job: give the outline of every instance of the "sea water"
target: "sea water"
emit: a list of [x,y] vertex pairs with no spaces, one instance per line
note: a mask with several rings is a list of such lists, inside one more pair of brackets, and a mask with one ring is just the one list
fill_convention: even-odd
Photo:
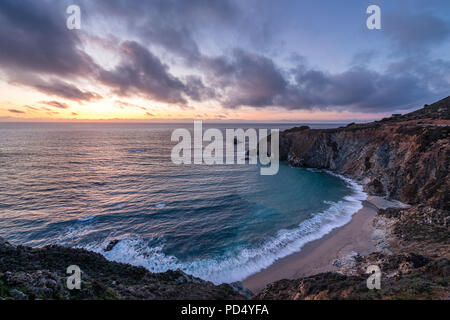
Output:
[[[292,167],[281,162],[279,173],[273,176],[261,176],[259,167],[254,165],[174,165],[169,157],[174,144],[170,138],[173,130],[184,125],[176,124],[46,123],[1,123],[0,128],[0,235],[15,244],[38,246],[53,244],[89,249],[103,254],[107,259],[142,266],[154,272],[178,269],[215,283],[238,281],[272,264],[275,260],[300,250],[305,243],[322,237],[333,229],[349,222],[353,214],[362,207],[361,202],[366,198],[360,187],[349,180],[326,172]],[[294,125],[241,125],[225,124],[222,128],[273,128],[286,129]],[[109,251],[104,250],[111,240],[121,240]]]

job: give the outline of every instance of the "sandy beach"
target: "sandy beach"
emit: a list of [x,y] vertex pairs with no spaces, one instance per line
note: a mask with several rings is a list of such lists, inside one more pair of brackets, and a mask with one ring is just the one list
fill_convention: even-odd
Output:
[[283,279],[294,279],[323,272],[337,270],[331,263],[336,259],[341,257],[353,251],[363,254],[368,254],[376,250],[372,236],[374,229],[373,224],[373,220],[377,211],[375,206],[367,201],[363,201],[363,208],[354,214],[350,222],[343,227],[337,228],[322,238],[308,243],[302,247],[301,251],[280,259],[267,268],[247,278],[243,282],[252,292],[257,293],[265,287],[269,283]]

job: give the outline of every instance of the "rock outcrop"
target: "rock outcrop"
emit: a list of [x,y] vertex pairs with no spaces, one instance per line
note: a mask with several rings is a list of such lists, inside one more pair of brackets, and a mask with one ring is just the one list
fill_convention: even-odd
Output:
[[[241,283],[215,285],[210,282],[199,279],[186,274],[181,271],[168,271],[164,273],[152,273],[142,267],[108,261],[102,255],[81,249],[76,249],[57,246],[49,246],[42,248],[32,248],[12,245],[0,238],[0,299],[32,300],[37,299],[154,299],[162,300],[169,299],[189,299],[193,300],[206,299],[223,299],[227,300],[247,298],[252,295]],[[81,281],[81,289],[69,290],[66,285],[67,277],[66,270],[69,265],[76,265],[80,267],[82,272]]]
[[379,210],[375,219],[374,223],[377,224],[381,223],[385,230],[385,234],[389,235],[389,250],[394,253],[411,252],[417,253],[434,259],[443,258],[450,259],[450,215],[448,210],[438,209],[423,205],[416,205],[409,208],[402,209],[400,208],[392,208]]
[[[355,255],[352,268],[336,272],[323,273],[304,278],[293,280],[281,280],[268,285],[263,291],[256,295],[253,299],[276,300],[311,300],[336,299],[449,299],[450,271],[450,261],[445,258],[434,260],[415,254],[408,254],[390,255],[382,253],[373,253],[365,257]],[[369,265],[377,265],[382,269],[380,290],[369,290],[367,286],[367,277],[366,270]]]

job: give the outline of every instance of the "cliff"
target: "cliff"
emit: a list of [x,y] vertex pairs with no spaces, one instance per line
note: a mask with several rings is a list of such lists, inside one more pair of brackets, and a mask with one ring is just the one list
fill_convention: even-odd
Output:
[[414,112],[401,116],[392,117],[366,124],[353,124],[337,129],[313,130],[303,127],[288,130],[280,134],[280,159],[288,161],[292,166],[298,166],[325,169],[350,177],[363,185],[368,193],[395,199],[410,204],[423,204],[446,210],[450,209],[449,189],[450,147],[450,97]]

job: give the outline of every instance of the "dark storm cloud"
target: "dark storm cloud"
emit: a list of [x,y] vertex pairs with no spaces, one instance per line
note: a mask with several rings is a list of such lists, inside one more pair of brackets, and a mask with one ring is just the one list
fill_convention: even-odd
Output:
[[[223,26],[231,29],[233,24],[238,25],[243,15],[233,1],[171,1],[155,1],[144,3],[136,1],[101,1],[95,3],[108,13],[127,18],[129,28],[138,32],[142,41],[160,45],[170,52],[183,58],[190,67],[194,67],[206,75],[207,85],[202,82],[197,83],[193,79],[183,88],[180,83],[169,82],[169,93],[173,87],[196,100],[216,98],[226,107],[233,108],[244,106],[259,108],[278,106],[290,109],[320,109],[345,108],[351,111],[370,112],[382,111],[411,105],[415,101],[433,99],[449,89],[449,83],[444,73],[450,70],[445,62],[432,61],[423,55],[410,60],[402,56],[412,49],[422,51],[432,45],[443,42],[449,35],[448,24],[439,18],[427,13],[422,13],[414,15],[406,12],[387,14],[384,23],[385,34],[396,46],[398,61],[383,72],[370,70],[369,63],[380,54],[374,51],[361,52],[355,56],[349,69],[339,73],[333,73],[309,68],[300,62],[293,75],[289,75],[270,58],[252,53],[243,49],[236,49],[230,54],[211,57],[202,53],[195,39],[197,28],[214,23],[217,29]],[[245,32],[251,35],[255,26],[249,23]],[[136,85],[135,88],[147,90],[142,86]],[[175,94],[176,99],[183,95]],[[162,97],[173,95],[165,93]],[[157,91],[165,92],[160,87]],[[432,74],[429,70],[437,71]]]
[[330,110],[335,109],[342,109],[361,112],[381,112],[403,108],[415,107],[414,102],[432,100],[448,91],[449,85],[447,76],[450,72],[450,64],[444,61],[404,59],[390,65],[385,72],[379,72],[368,69],[365,63],[356,65],[341,73],[332,73],[310,68],[304,64],[299,64],[290,75],[284,72],[270,59],[266,57],[245,52],[237,49],[230,58],[222,57],[204,60],[205,65],[212,74],[212,81],[218,87],[223,88],[223,106],[234,108],[245,106],[260,108],[275,106],[293,110],[312,109]]
[[[124,60],[112,70],[106,70],[95,64],[92,58],[80,48],[82,44],[81,32],[68,30],[65,24],[66,18],[65,7],[62,3],[27,1],[15,1],[5,0],[0,3],[0,16],[2,20],[0,31],[0,62],[9,76],[10,83],[19,84],[31,87],[43,93],[81,102],[102,99],[99,94],[78,88],[72,81],[59,79],[74,79],[81,78],[99,81],[120,95],[134,94],[147,96],[159,101],[174,103],[187,104],[187,96],[197,101],[212,97],[213,93],[204,85],[199,77],[189,77],[184,81],[170,74],[169,67],[145,47],[135,41],[125,41],[120,48]],[[131,23],[136,20],[133,15],[151,20],[154,28],[144,28],[146,37],[151,38],[170,50],[186,56],[200,54],[196,45],[190,38],[189,30],[181,26],[175,26],[171,23],[163,23],[164,19],[189,12],[194,16],[195,7],[200,8],[206,2],[196,1],[197,5],[177,4],[172,1],[154,1],[150,3],[117,1],[96,3],[111,12],[116,11],[119,15],[130,14],[125,20]],[[215,4],[211,6],[205,6],[205,10],[216,6],[223,9],[222,5]],[[86,2],[86,7],[92,5]],[[154,22],[157,17],[159,22]]]
[[[0,5],[0,16],[1,20],[0,31],[0,64],[7,75],[11,83],[25,85],[44,93],[78,101],[99,99],[102,97],[96,93],[83,91],[72,84],[58,79],[58,77],[89,77],[98,68],[89,55],[84,52],[79,48],[81,43],[78,33],[68,30],[65,25],[66,16],[65,9],[61,2],[27,1],[1,0]],[[44,77],[52,77],[52,80],[44,80]]]
[[[297,71],[295,84],[291,90],[293,99],[284,103],[286,105],[291,108],[303,107],[310,108],[314,107],[327,109],[337,106],[349,108],[354,111],[367,112],[374,112],[385,111],[389,109],[403,106],[414,101],[419,97],[430,94],[423,79],[415,77],[408,73],[402,72],[397,73],[393,72],[389,72],[381,73],[369,70],[365,67],[354,67],[344,72],[333,74],[315,70],[306,70],[301,68]],[[296,104],[296,97],[298,100]]]
[[0,62],[3,66],[13,69],[24,69],[35,72],[64,75],[89,73],[93,67],[93,63],[90,57],[78,48],[80,41],[76,32],[72,32],[65,27],[65,9],[56,2],[49,3],[41,1],[15,0],[1,0],[0,5],[0,17],[1,21],[0,36]]
[[206,86],[205,85],[200,77],[196,76],[189,76],[185,78],[186,85],[185,90],[187,95],[194,101],[202,101],[217,98],[217,94],[215,90]]
[[121,96],[126,96],[131,94],[144,95],[155,100],[172,103],[187,104],[186,96],[193,97],[196,101],[204,95],[206,88],[198,77],[187,77],[187,84],[171,74],[168,66],[164,64],[161,60],[146,48],[134,41],[125,41],[121,46],[122,61],[112,70],[104,70],[100,71],[98,79],[105,85],[109,86],[115,89],[116,93]]
[[260,107],[273,105],[275,98],[284,93],[287,87],[287,83],[282,73],[271,59],[263,56],[249,53],[242,50],[235,50],[228,58],[224,56],[216,58],[203,58],[203,68],[211,73],[211,80],[215,83],[215,87],[224,88],[224,94],[223,104],[228,107],[235,108],[241,106],[249,106]]

